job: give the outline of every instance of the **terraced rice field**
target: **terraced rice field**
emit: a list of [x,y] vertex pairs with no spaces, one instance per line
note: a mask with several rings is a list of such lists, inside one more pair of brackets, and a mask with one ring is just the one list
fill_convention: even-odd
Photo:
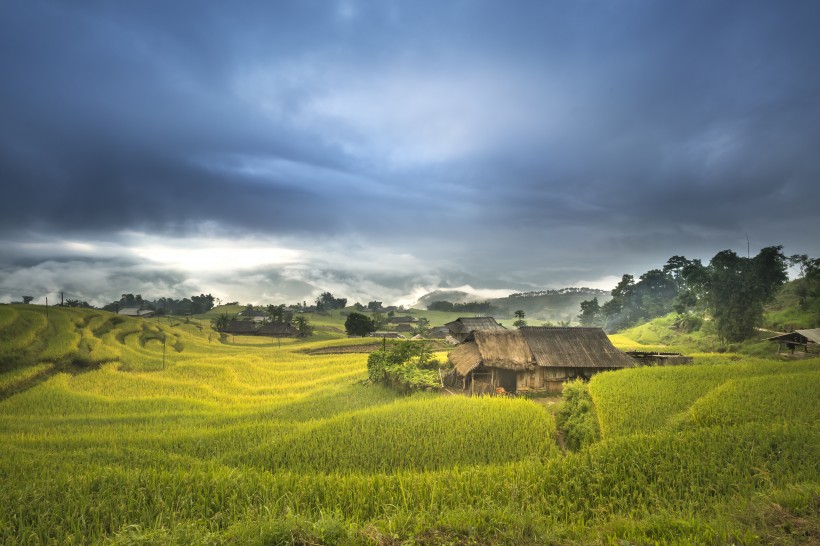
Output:
[[819,438],[816,402],[820,361],[806,361],[791,369],[772,362],[728,362],[715,357],[702,366],[634,370],[598,375],[590,385],[604,439],[577,453],[564,453],[557,447],[554,418],[543,407],[523,399],[445,397],[433,392],[405,397],[366,383],[366,354],[306,354],[313,349],[355,344],[360,340],[276,341],[238,336],[222,340],[204,323],[140,321],[93,310],[50,309],[48,320],[37,306],[0,306],[0,542],[7,544],[182,544],[619,543],[755,543],[763,535],[756,520],[747,516],[776,504],[808,525],[792,524],[794,537],[809,536],[817,519]]

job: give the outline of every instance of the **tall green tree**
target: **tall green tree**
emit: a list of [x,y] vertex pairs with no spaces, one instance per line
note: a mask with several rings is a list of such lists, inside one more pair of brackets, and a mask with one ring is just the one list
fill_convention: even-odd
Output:
[[316,308],[320,311],[330,311],[336,309],[343,309],[347,304],[347,298],[336,298],[329,292],[323,292],[316,300]]
[[605,326],[610,330],[616,330],[623,325],[632,323],[631,310],[630,302],[634,285],[634,277],[628,274],[624,274],[621,280],[611,292],[612,298],[602,306],[601,311],[605,320]]
[[285,309],[286,309],[284,304],[275,305],[270,303],[267,307],[267,312],[271,321],[274,322],[285,322]]
[[737,342],[752,336],[756,325],[761,324],[765,304],[771,301],[780,287],[787,279],[787,261],[782,252],[782,245],[763,248],[758,255],[752,258],[738,256],[734,251],[726,250],[717,253],[711,260],[708,266],[692,267],[687,272],[686,281],[701,297],[715,321],[716,329],[719,337],[726,342]]
[[590,326],[599,325],[602,317],[602,311],[596,296],[593,300],[582,301],[580,305],[581,309],[581,313],[578,315],[578,319],[582,326]]
[[228,315],[228,313],[222,313],[211,321],[212,326],[215,330],[219,331],[223,331],[229,324],[231,320],[231,316]]
[[196,314],[205,313],[214,307],[214,303],[215,299],[211,294],[201,294],[198,296],[191,296],[191,313]]
[[370,333],[375,331],[376,329],[374,321],[369,317],[363,314],[352,312],[348,316],[345,322],[345,327],[346,333],[350,336],[366,336]]
[[524,310],[517,310],[513,313],[516,318],[513,324],[516,328],[520,328],[527,325],[527,323],[525,319],[526,315]]
[[424,317],[420,317],[418,320],[414,329],[414,333],[419,335],[426,336],[429,332],[429,320]]
[[295,328],[299,331],[302,337],[307,337],[312,335],[314,331],[314,328],[307,317],[303,314],[298,314],[293,317],[293,324]]

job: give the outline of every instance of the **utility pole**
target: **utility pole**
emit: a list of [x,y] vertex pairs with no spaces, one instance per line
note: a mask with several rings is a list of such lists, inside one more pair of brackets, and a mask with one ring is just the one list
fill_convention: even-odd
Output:
[[47,295],[45,299],[46,307],[46,313],[47,323],[48,321],[49,316],[48,309],[48,300]]
[[60,306],[63,307],[64,305],[64,292],[60,292],[61,296],[61,302]]
[[167,335],[163,335],[163,353],[162,368],[164,371],[165,367],[166,349],[166,343]]

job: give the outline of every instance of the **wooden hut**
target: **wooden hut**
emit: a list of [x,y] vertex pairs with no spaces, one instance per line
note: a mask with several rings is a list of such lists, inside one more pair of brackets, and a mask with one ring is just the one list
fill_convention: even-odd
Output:
[[820,327],[813,329],[796,330],[790,333],[782,334],[766,339],[769,341],[778,343],[778,355],[781,351],[785,346],[792,354],[797,347],[802,347],[803,352],[809,352],[809,346],[815,347],[820,341]]
[[588,378],[600,371],[621,369],[635,366],[635,362],[628,356],[613,346],[602,329],[585,327],[523,327],[517,330],[474,331],[471,340],[457,346],[450,354],[449,358],[454,367],[452,384],[471,391],[502,388],[509,392],[532,390],[542,390],[560,392],[563,382],[575,378]]
[[474,332],[481,331],[507,331],[504,327],[497,323],[493,317],[460,317],[454,321],[444,324],[449,330],[451,336],[459,342],[464,342],[469,340]]

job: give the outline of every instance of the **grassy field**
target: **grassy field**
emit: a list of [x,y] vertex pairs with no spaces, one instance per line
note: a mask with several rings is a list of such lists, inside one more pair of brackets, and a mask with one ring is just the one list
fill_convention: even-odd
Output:
[[2,305],[0,317],[0,544],[488,544],[705,544],[816,544],[820,530],[820,430],[816,400],[820,387],[820,361],[780,362],[721,354],[699,354],[699,366],[637,369],[598,375],[589,384],[602,439],[577,452],[564,453],[557,445],[555,420],[543,407],[525,399],[473,398],[426,393],[406,397],[366,383],[366,354],[307,355],[310,349],[367,342],[343,337],[340,317],[315,317],[321,332],[314,340],[281,340],[241,336],[222,338],[211,330],[207,319],[127,319],[103,311],[50,308],[47,320],[43,307]]

